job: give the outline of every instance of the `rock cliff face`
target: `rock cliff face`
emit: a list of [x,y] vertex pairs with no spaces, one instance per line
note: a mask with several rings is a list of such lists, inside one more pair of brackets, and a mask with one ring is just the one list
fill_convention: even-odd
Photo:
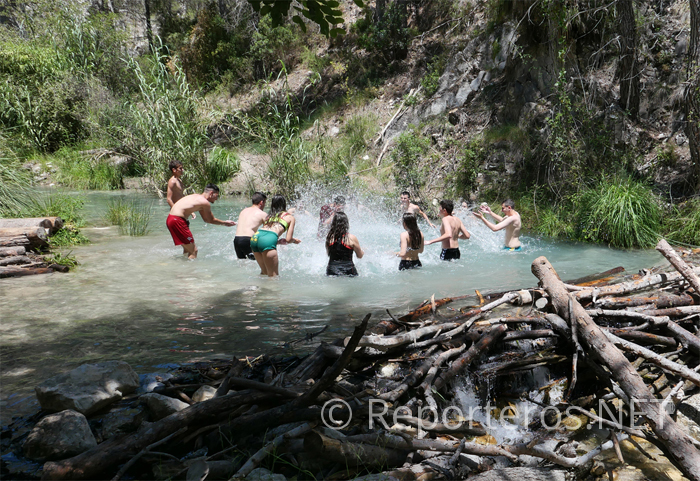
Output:
[[[634,120],[620,106],[620,64],[619,35],[614,29],[615,14],[598,5],[597,13],[582,10],[577,16],[566,11],[566,35],[548,19],[534,14],[534,2],[515,2],[505,21],[494,26],[494,13],[475,3],[467,21],[470,25],[461,38],[432,38],[447,45],[447,63],[435,94],[414,106],[387,130],[386,139],[398,135],[411,125],[424,125],[424,131],[430,134],[450,132],[458,138],[471,139],[496,126],[513,126],[521,130],[529,140],[529,148],[524,149],[513,139],[501,139],[490,143],[479,165],[480,175],[472,195],[485,186],[498,191],[498,183],[517,184],[524,170],[534,166],[526,157],[537,155],[543,144],[552,143],[558,114],[564,116],[563,122],[575,136],[585,136],[581,123],[590,122],[610,134],[611,148],[630,152],[637,172],[651,178],[658,188],[676,196],[693,194],[692,167],[687,138],[683,132],[682,100],[690,26],[690,12],[686,1],[667,1],[656,4],[645,2],[636,4],[640,98],[639,115]],[[454,127],[435,121],[447,118]],[[430,195],[440,196],[438,189]],[[421,81],[414,78],[413,86]]]

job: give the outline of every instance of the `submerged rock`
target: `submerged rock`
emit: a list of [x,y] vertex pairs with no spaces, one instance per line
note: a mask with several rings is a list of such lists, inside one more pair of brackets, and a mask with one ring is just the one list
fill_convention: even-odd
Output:
[[97,442],[84,415],[72,410],[67,410],[54,414],[48,415],[38,422],[29,434],[23,446],[25,456],[31,459],[44,460],[60,460],[79,454],[97,446]]
[[189,404],[179,400],[155,393],[149,393],[140,397],[139,402],[146,404],[153,421],[159,420],[183,409],[189,407]]
[[85,364],[69,372],[55,376],[45,381],[36,387],[36,394],[42,409],[55,412],[70,409],[86,415],[89,415],[121,399],[122,395],[135,391],[139,386],[139,377],[125,361],[108,361],[95,364]]

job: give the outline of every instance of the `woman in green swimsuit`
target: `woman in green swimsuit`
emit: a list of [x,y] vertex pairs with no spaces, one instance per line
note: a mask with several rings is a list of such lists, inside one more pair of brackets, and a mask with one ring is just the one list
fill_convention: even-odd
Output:
[[286,211],[286,201],[284,196],[276,195],[271,199],[271,206],[269,215],[263,224],[251,238],[251,248],[256,260],[261,268],[261,275],[266,275],[270,277],[274,277],[279,275],[278,256],[276,247],[280,236],[286,231],[286,236],[284,240],[288,243],[298,244],[302,241],[293,237],[295,222],[295,218]]

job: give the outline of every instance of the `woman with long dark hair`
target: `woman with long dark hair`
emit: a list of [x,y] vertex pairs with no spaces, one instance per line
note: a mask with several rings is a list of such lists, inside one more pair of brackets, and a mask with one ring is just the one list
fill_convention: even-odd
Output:
[[276,248],[280,236],[286,231],[285,239],[287,243],[299,244],[301,241],[293,237],[295,222],[295,217],[286,211],[286,199],[281,195],[275,195],[271,201],[271,205],[269,214],[263,224],[251,238],[251,249],[261,269],[261,275],[266,275],[270,277],[274,277],[279,275],[279,261]]
[[326,273],[329,276],[357,276],[358,274],[353,261],[353,251],[358,259],[363,257],[364,253],[356,236],[349,233],[349,221],[347,215],[343,212],[336,212],[331,223],[330,229],[326,237],[325,245],[329,260]]
[[402,218],[405,231],[400,234],[400,245],[401,251],[395,254],[402,259],[399,264],[399,270],[403,270],[417,268],[422,266],[418,256],[424,251],[424,237],[417,224],[417,220],[415,215],[411,213],[405,213]]

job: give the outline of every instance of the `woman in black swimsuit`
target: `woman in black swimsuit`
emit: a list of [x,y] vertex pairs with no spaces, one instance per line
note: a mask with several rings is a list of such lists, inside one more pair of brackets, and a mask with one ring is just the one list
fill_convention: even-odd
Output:
[[400,234],[400,241],[401,251],[395,254],[402,259],[399,265],[399,270],[403,270],[417,268],[422,266],[418,256],[424,249],[424,237],[417,224],[416,216],[410,212],[403,215],[403,225],[406,230]]
[[329,257],[329,261],[326,273],[329,276],[357,276],[358,274],[353,261],[353,251],[358,259],[363,257],[364,253],[356,236],[348,233],[349,227],[349,222],[347,216],[344,212],[336,212],[326,238],[326,250]]

